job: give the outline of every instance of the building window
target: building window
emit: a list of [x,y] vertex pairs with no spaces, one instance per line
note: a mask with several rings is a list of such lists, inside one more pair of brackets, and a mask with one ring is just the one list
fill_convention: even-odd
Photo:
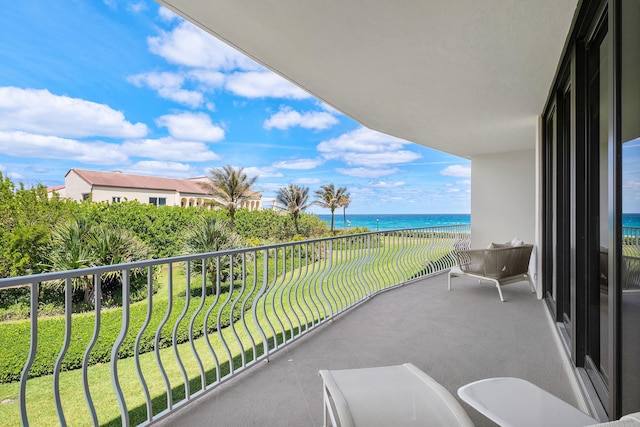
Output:
[[91,193],[82,193],[82,200],[89,200],[91,195]]
[[112,202],[117,203],[121,202],[121,197],[119,196],[114,196],[116,197],[112,197]]
[[165,206],[166,204],[166,197],[159,198],[157,197],[150,197],[149,200],[149,204],[151,204],[157,206]]

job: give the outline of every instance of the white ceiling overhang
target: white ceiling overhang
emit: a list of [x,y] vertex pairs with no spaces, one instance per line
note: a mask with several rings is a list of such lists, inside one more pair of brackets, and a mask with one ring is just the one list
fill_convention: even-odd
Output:
[[201,28],[228,43],[263,65],[370,128],[433,148],[465,157],[498,152],[532,149],[535,145],[537,117],[542,112],[572,20],[578,0],[423,0],[382,1],[378,0],[156,0]]

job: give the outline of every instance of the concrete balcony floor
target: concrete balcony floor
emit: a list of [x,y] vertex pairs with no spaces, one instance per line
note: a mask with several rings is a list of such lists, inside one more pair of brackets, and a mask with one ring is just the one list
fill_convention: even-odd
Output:
[[[454,278],[452,292],[447,291],[447,274],[442,274],[382,293],[363,303],[275,354],[268,363],[262,363],[189,404],[155,425],[162,426],[323,426],[322,383],[317,371],[324,369],[343,369],[392,365],[411,362],[443,385],[457,398],[457,387],[487,377],[512,376],[527,379],[574,406],[577,402],[543,302],[536,299],[526,282],[506,286],[503,290],[506,302],[500,302],[497,291],[493,286],[464,278]],[[464,407],[476,426],[495,425],[463,402]]]

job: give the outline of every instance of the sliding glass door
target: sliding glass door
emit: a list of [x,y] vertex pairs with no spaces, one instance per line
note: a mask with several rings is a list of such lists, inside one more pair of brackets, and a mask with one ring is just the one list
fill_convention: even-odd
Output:
[[547,104],[544,117],[543,162],[544,215],[543,220],[543,280],[547,302],[572,359],[584,380],[585,390],[597,409],[614,419],[640,410],[640,24],[640,0],[583,0]]
[[610,133],[609,114],[610,109],[609,74],[610,55],[607,14],[602,14],[596,22],[593,35],[586,47],[587,115],[587,132],[585,144],[586,157],[587,205],[585,211],[588,226],[584,256],[588,259],[588,268],[583,285],[586,292],[587,311],[585,361],[584,365],[598,395],[602,402],[608,402],[609,396],[610,362],[609,345],[609,300],[611,293],[609,267],[610,237],[609,232],[609,137]]

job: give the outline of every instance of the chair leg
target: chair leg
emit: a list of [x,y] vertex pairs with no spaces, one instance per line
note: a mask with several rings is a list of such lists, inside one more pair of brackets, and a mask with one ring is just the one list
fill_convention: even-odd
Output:
[[503,293],[502,295],[501,288],[500,284],[496,282],[496,286],[498,290],[500,298],[501,301],[504,302]]

